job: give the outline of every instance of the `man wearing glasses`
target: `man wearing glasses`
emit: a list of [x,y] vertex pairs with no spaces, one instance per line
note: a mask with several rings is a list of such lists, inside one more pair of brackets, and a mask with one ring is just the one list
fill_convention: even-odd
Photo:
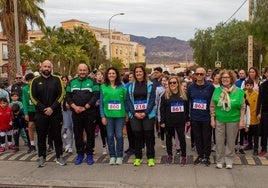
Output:
[[15,81],[16,82],[12,85],[11,89],[11,93],[13,92],[17,92],[19,96],[19,99],[17,100],[21,101],[22,99],[22,88],[26,85],[23,81],[22,75],[20,74],[16,74]]
[[193,131],[194,138],[198,155],[198,158],[194,161],[194,165],[205,164],[205,166],[210,166],[211,143],[212,129],[210,125],[210,108],[209,108],[212,95],[214,91],[214,86],[206,80],[206,72],[204,68],[200,67],[195,70],[195,80],[197,80],[190,85],[187,91],[188,98],[190,106],[190,111],[191,127]]

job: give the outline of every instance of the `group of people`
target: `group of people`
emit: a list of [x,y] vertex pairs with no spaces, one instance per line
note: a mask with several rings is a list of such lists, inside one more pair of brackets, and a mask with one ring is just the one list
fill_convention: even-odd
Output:
[[[143,66],[137,65],[127,77],[122,79],[121,75],[117,69],[113,67],[108,68],[104,73],[98,70],[91,76],[87,64],[78,64],[76,76],[69,81],[69,77],[52,74],[53,64],[48,59],[42,63],[39,76],[34,76],[31,72],[24,77],[28,84],[21,86],[21,95],[17,92],[17,101],[22,100],[22,106],[17,102],[8,108],[9,100],[8,92],[0,90],[0,139],[1,143],[0,152],[5,151],[5,138],[7,134],[8,147],[18,152],[19,145],[19,136],[24,129],[30,152],[36,150],[34,142],[34,132],[36,128],[39,161],[38,159],[38,167],[44,167],[46,163],[47,147],[47,136],[49,145],[55,147],[57,164],[64,166],[66,162],[63,156],[63,151],[72,152],[73,137],[77,154],[74,164],[79,165],[85,160],[88,165],[94,164],[95,133],[96,124],[100,127],[103,147],[103,154],[107,154],[107,145],[110,158],[109,165],[121,165],[123,161],[124,148],[123,129],[126,124],[129,143],[128,154],[136,154],[132,165],[137,166],[142,164],[143,151],[145,147],[148,166],[155,166],[155,128],[160,134],[163,147],[166,147],[168,164],[173,163],[173,146],[175,142],[176,152],[181,154],[180,163],[183,167],[187,162],[185,129],[191,127],[191,145],[196,148],[198,156],[194,161],[194,165],[203,164],[210,167],[210,158],[213,142],[216,146],[216,167],[220,169],[224,167],[231,170],[236,150],[236,143],[240,145],[239,152],[243,154],[244,150],[254,149],[253,155],[265,155],[267,151],[267,139],[268,129],[266,124],[268,116],[268,104],[265,96],[268,90],[267,81],[261,82],[256,68],[250,68],[248,77],[240,70],[237,77],[234,70],[207,70],[199,66],[193,73],[188,71],[186,75],[180,74],[176,75],[163,72],[161,67],[155,68],[151,77],[148,76]],[[262,150],[258,153],[258,143],[260,131],[262,133],[261,142]],[[268,78],[268,67],[264,71],[264,77]],[[12,144],[12,133],[14,137],[15,145]],[[249,142],[244,148],[244,140]]]

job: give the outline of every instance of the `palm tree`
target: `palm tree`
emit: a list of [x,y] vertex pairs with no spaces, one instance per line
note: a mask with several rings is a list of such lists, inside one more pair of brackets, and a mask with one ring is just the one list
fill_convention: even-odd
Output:
[[[16,59],[15,40],[15,36],[14,13],[14,0],[0,0],[0,20],[3,31],[3,33],[6,37],[8,46],[8,76],[9,84],[15,78],[16,72]],[[36,25],[41,28],[42,31],[46,27],[44,22],[43,17],[45,17],[45,13],[43,9],[39,7],[39,4],[43,4],[45,0],[17,0],[18,13],[19,33],[19,39],[20,43],[26,42],[28,29],[27,28],[27,24],[30,24],[31,26]]]

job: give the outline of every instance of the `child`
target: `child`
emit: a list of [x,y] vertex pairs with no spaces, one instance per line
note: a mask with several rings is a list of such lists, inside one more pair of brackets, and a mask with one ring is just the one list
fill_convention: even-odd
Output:
[[246,93],[245,91],[247,101],[249,102],[250,114],[250,123],[248,135],[248,144],[245,149],[245,150],[249,150],[253,149],[252,136],[254,137],[254,148],[253,155],[256,156],[258,155],[259,134],[260,124],[260,122],[258,118],[257,117],[257,112],[256,114],[257,108],[258,92],[257,92],[253,89],[254,87],[254,81],[251,79],[249,79],[245,81],[245,83]]
[[12,144],[12,111],[8,104],[7,98],[0,98],[0,144],[1,144],[0,148],[0,152],[4,152],[6,150],[5,145],[5,137],[7,134],[8,148],[9,149],[14,149],[14,147]]
[[[20,104],[14,103],[12,107],[13,117],[12,126],[13,124],[13,135],[15,143],[15,145],[14,152],[20,151],[19,150],[19,136],[21,131],[26,129],[26,123],[24,118],[24,114],[22,110],[19,105]],[[26,134],[27,138],[29,138],[27,132],[26,130]]]

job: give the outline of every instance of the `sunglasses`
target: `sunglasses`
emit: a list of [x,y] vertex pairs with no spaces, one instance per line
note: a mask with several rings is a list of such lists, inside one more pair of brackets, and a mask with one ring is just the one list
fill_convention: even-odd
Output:
[[174,85],[178,83],[176,82],[169,82],[169,85],[173,84]]
[[15,77],[15,79],[22,79],[22,77]]
[[196,76],[204,76],[204,73],[195,73]]

